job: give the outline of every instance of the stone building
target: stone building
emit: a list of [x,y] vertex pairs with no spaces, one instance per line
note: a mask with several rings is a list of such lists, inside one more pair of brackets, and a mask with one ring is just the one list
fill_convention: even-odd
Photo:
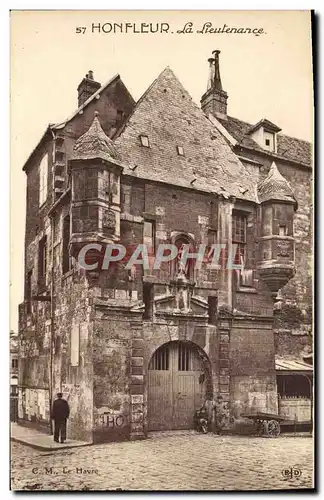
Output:
[[10,378],[10,421],[16,422],[18,418],[18,360],[19,356],[18,349],[18,333],[11,330],[9,338],[10,356],[9,376]]
[[[311,268],[304,265],[311,255],[310,223],[311,185],[310,144],[279,134],[279,127],[264,119],[254,127],[227,116],[227,95],[221,84],[217,51],[210,61],[210,77],[207,92],[203,95],[200,110],[169,67],[165,69],[136,103],[118,75],[101,86],[90,71],[78,86],[78,109],[62,123],[49,126],[24,166],[27,177],[27,199],[25,261],[25,301],[20,305],[19,324],[20,351],[19,420],[48,425],[50,401],[61,390],[71,405],[69,437],[98,442],[120,439],[141,439],[151,430],[192,428],[194,411],[207,399],[222,393],[227,406],[228,423],[250,409],[277,413],[279,404],[275,356],[299,358],[308,341],[307,329],[310,300]],[[224,246],[219,259],[223,265],[229,260],[228,250],[235,243],[234,263],[243,265],[242,269],[211,268],[209,255],[197,268],[190,259],[184,267],[179,257],[186,245],[193,254],[202,243],[208,248],[217,243]],[[177,257],[154,268],[154,259],[161,244],[173,244],[179,249]],[[126,250],[126,258],[104,267],[104,252],[111,244],[121,244]],[[135,265],[128,268],[129,258],[143,243],[148,250],[149,266]],[[300,322],[291,329],[291,308],[300,311]],[[80,256],[88,243],[94,247],[85,255],[86,266],[80,266]]]
[[13,395],[17,394],[18,390],[18,334],[12,330],[10,332],[10,341],[9,339],[10,345],[10,394]]

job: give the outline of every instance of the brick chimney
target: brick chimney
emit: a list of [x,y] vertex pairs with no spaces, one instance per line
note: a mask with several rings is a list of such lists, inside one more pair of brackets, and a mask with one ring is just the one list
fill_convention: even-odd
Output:
[[79,85],[77,89],[78,93],[78,107],[80,107],[91,96],[101,87],[100,83],[94,80],[93,72],[94,71],[90,70],[89,71],[83,79]]
[[215,49],[212,53],[214,56],[208,59],[209,65],[209,74],[206,93],[202,96],[201,101],[201,105],[202,109],[207,115],[210,113],[216,117],[225,118],[227,114],[227,101],[228,97],[227,93],[223,90],[221,81],[219,63],[219,57],[220,51]]

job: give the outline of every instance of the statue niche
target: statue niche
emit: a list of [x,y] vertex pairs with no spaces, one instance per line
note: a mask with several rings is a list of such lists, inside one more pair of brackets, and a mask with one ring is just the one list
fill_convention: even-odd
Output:
[[192,242],[186,235],[179,237],[175,242],[176,247],[177,245],[178,251],[177,256],[175,260],[173,274],[174,278],[172,281],[174,285],[175,292],[176,310],[185,312],[189,312],[191,308],[190,305],[193,288],[193,263],[189,258],[184,263],[183,256],[186,249],[189,253],[193,253]]
[[173,275],[176,280],[178,278],[182,279],[184,278],[189,281],[193,280],[193,263],[191,259],[187,259],[185,263],[183,260],[183,256],[186,249],[188,253],[193,253],[193,247],[191,239],[185,235],[182,235],[175,240],[175,244],[178,250],[177,256],[175,260],[174,270]]

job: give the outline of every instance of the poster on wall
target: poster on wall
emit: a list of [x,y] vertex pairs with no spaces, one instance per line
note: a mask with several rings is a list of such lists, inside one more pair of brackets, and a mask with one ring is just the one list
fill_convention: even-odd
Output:
[[10,15],[10,51],[11,303],[10,368],[15,385],[10,391],[11,447],[11,489],[15,491],[232,491],[314,491],[313,232],[314,103],[312,38],[316,17],[310,10],[141,10],[11,10]]

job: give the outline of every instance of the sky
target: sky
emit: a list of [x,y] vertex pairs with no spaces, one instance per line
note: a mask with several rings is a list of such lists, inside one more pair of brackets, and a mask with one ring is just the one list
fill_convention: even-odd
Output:
[[[103,84],[118,72],[136,101],[165,67],[169,65],[197,104],[207,87],[208,59],[214,49],[220,49],[220,65],[223,88],[228,94],[228,114],[254,124],[265,117],[282,128],[283,133],[310,141],[313,137],[313,95],[310,12],[304,11],[11,11],[10,96],[10,267],[10,329],[18,330],[18,304],[23,301],[24,249],[26,180],[22,167],[44,132],[48,124],[61,122],[77,108],[77,86],[88,71],[93,70],[95,79]],[[169,23],[169,33],[104,33],[103,29],[109,30],[109,23],[127,23],[136,23],[137,28],[140,23]],[[207,21],[211,23],[212,28],[235,27],[263,29],[263,34],[197,33]],[[192,33],[179,33],[187,23],[192,23]],[[77,33],[76,27],[85,27],[85,33]],[[92,31],[92,24],[101,26],[101,30]]]

